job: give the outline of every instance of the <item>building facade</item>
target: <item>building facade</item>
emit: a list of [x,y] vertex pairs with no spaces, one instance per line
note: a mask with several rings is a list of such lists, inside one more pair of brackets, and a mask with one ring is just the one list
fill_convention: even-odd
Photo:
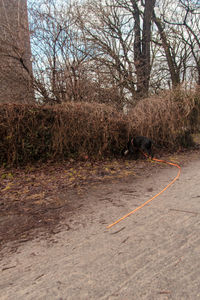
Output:
[[0,0],[0,103],[14,102],[23,103],[28,103],[34,101],[32,79],[32,72],[31,55],[30,38],[28,21],[27,0]]

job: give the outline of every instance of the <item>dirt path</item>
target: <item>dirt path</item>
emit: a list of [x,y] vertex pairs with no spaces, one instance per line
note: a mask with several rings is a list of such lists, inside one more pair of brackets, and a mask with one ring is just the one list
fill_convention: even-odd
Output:
[[[47,239],[40,236],[34,240],[21,245],[15,253],[6,255],[4,248],[4,257],[0,264],[1,275],[0,280],[0,299],[27,299],[65,299],[70,300],[107,299],[112,300],[159,299],[200,299],[200,187],[199,183],[200,171],[200,159],[197,154],[191,162],[185,163],[179,180],[157,199],[125,220],[108,230],[106,226],[133,209],[161,190],[177,173],[177,169],[172,167],[154,168],[149,176],[130,179],[126,181],[99,185],[81,196],[78,201],[77,210],[66,213],[65,221],[57,228],[58,232]],[[69,204],[76,200],[75,195],[69,199]]]

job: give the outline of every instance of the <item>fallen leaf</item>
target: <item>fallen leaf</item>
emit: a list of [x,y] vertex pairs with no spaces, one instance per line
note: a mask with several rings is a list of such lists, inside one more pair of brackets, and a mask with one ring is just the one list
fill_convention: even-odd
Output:
[[29,196],[27,196],[27,199],[34,199],[32,200],[40,198],[44,198],[44,193],[40,193],[38,194],[33,194]]
[[4,191],[9,190],[11,187],[12,183],[10,183],[12,182],[8,183],[6,187],[1,191]]

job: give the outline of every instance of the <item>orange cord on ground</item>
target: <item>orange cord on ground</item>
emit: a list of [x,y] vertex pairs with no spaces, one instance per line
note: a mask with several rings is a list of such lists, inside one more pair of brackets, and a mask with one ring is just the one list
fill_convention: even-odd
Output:
[[169,187],[179,178],[181,170],[181,167],[177,164],[170,162],[166,162],[168,161],[161,160],[154,158],[153,159],[154,161],[161,162],[177,167],[179,169],[178,172],[177,176],[160,192],[154,196],[132,211],[122,217],[113,223],[107,226],[107,230],[108,229],[115,225],[129,216],[137,211],[142,208],[161,194]]

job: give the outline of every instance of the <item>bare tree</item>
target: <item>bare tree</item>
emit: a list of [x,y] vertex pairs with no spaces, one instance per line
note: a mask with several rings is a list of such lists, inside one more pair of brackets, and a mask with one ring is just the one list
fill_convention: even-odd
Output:
[[89,1],[80,8],[79,6],[77,22],[84,33],[87,41],[94,50],[93,55],[93,59],[104,66],[110,71],[110,75],[114,77],[119,87],[129,91],[133,99],[138,99],[148,95],[151,67],[151,55],[150,51],[151,33],[151,24],[153,9],[155,4],[155,0],[151,1],[143,1],[107,0],[105,1]]
[[[191,56],[185,53],[182,58],[185,68],[190,68],[191,72],[195,69],[197,73],[197,77],[196,81],[197,85],[200,85],[200,43],[199,39],[200,31],[200,6],[199,1],[178,0],[175,7],[173,7],[173,1],[172,4],[173,10],[176,14],[174,13],[170,15],[163,15],[163,24],[166,24],[171,27],[171,29],[176,31],[176,35],[174,38],[175,40],[180,39],[182,43],[187,49],[187,53],[191,53]],[[180,68],[178,68],[175,62],[175,58],[170,51],[170,44],[165,42],[163,37],[163,45],[166,50],[166,55],[171,75],[174,80],[175,85],[179,83],[178,76],[178,72],[180,72]],[[154,18],[154,20],[159,29],[160,35],[165,35],[161,22],[158,18]],[[170,62],[170,54],[172,59]],[[185,61],[187,56],[187,63]]]
[[[132,6],[131,9],[134,19],[134,31],[135,35],[134,40],[134,62],[136,71],[137,79],[137,91],[139,98],[141,98],[148,95],[151,69],[151,62],[150,64],[151,58],[150,50],[151,34],[151,24],[153,12],[155,4],[155,0],[151,0],[141,1],[141,4],[144,8],[142,13],[140,10],[138,4],[139,1],[135,1],[131,1]],[[142,15],[142,20],[140,19]]]
[[153,19],[158,29],[161,39],[162,46],[164,50],[166,57],[169,70],[173,87],[180,85],[180,63],[178,66],[176,59],[176,55],[174,50],[171,46],[170,44],[170,40],[168,38],[164,28],[164,24],[162,22],[160,18],[156,17],[155,12],[153,14]]
[[56,0],[46,1],[47,0],[42,0],[30,7],[31,22],[32,42],[33,54],[34,60],[33,62],[35,78],[35,87],[37,91],[37,98],[43,102],[54,103],[60,103],[66,101],[80,101],[85,98],[87,92],[83,85],[88,84],[87,73],[87,69],[88,55],[87,46],[81,38],[80,33],[74,23],[71,4],[66,5],[65,1],[58,4]]
[[196,81],[199,88],[200,86],[200,41],[199,37],[200,35],[200,5],[199,1],[188,1],[179,0],[181,6],[184,10],[185,14],[184,17],[183,22],[181,25],[183,24],[186,29],[187,29],[188,37],[187,39],[184,39],[187,44],[190,48],[196,65],[197,75],[197,79]]
[[187,1],[181,1],[163,0],[156,3],[156,0],[106,0],[102,1],[90,0],[71,3],[66,0],[39,0],[30,8],[31,22],[31,32],[33,55],[33,64],[35,79],[35,87],[38,97],[42,102],[59,103],[66,101],[94,101],[108,103],[113,102],[121,109],[125,103],[136,103],[140,99],[145,97],[151,92],[158,92],[161,88],[174,87],[188,80],[189,75],[196,76],[199,64],[198,17],[196,9],[187,8]]
[[133,72],[134,65],[132,59],[133,51],[130,51],[130,44],[132,44],[133,34],[133,29],[127,26],[129,16],[128,18],[114,3],[114,1],[108,2],[104,6],[100,1],[96,2],[92,2],[87,2],[87,5],[79,6],[76,13],[77,17],[76,21],[80,28],[87,43],[91,50],[90,52],[91,64],[93,64],[93,70],[95,74],[98,69],[97,75],[100,72],[105,81],[109,78],[111,84],[116,86],[119,90],[121,95],[125,93],[125,90],[129,91],[133,96],[135,93],[135,86]]

